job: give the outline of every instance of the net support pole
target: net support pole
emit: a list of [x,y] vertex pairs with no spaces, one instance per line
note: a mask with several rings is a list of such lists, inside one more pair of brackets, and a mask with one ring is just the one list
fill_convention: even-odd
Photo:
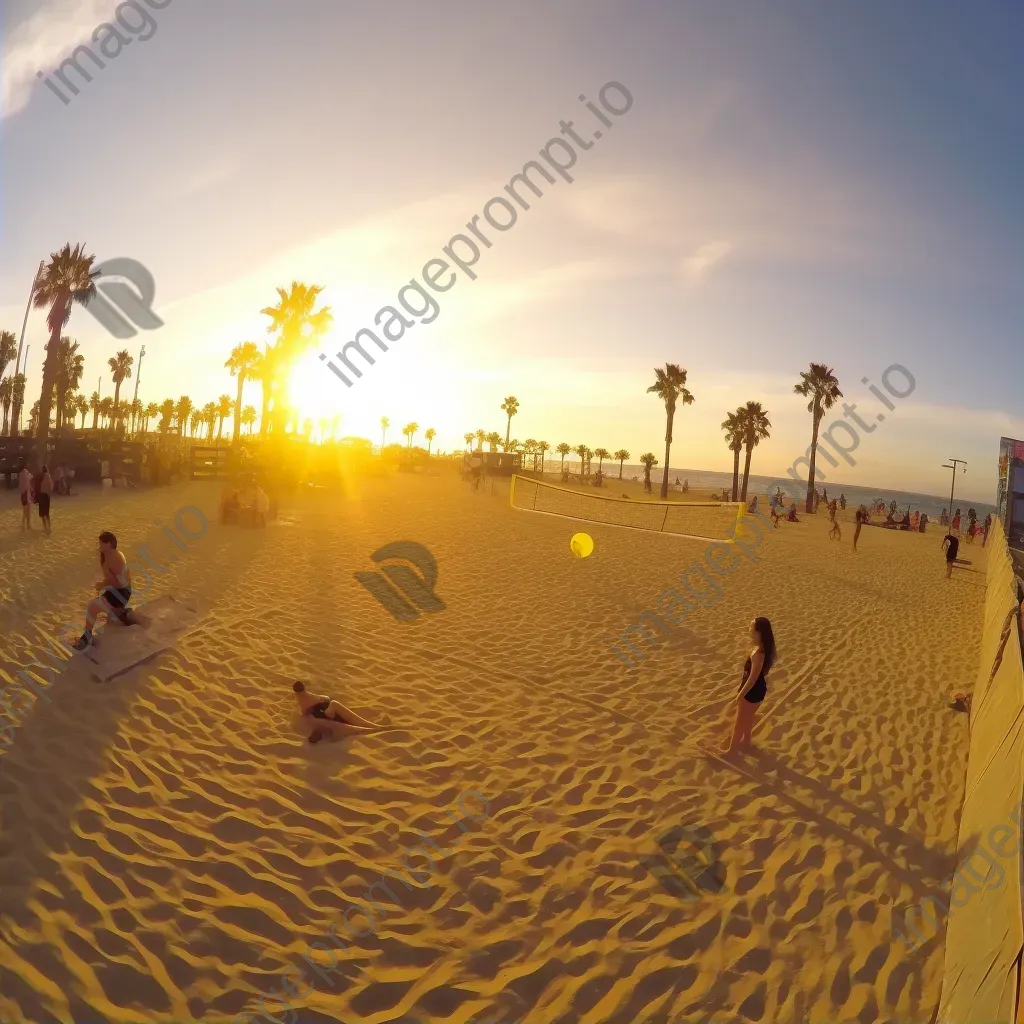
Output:
[[661,532],[664,532],[667,521],[667,517],[670,505],[666,504],[665,513],[661,530]]

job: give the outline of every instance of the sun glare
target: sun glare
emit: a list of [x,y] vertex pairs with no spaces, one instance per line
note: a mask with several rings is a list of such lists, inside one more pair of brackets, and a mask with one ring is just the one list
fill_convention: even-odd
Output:
[[311,418],[315,422],[323,418],[329,419],[342,413],[342,403],[339,399],[338,382],[319,359],[317,350],[305,355],[296,365],[289,378],[287,398],[290,406],[294,407],[302,419]]

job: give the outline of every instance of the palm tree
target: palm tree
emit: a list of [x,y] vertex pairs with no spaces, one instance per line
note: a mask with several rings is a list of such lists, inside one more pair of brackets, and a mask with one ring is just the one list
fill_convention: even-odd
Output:
[[816,453],[820,423],[824,415],[843,395],[832,369],[825,365],[811,362],[808,371],[801,371],[801,381],[794,386],[794,392],[810,399],[807,408],[812,415],[812,443],[808,450],[810,456],[805,511],[809,513],[813,512]]
[[39,417],[39,400],[32,407],[30,411],[29,422],[28,426],[30,436],[36,433]]
[[481,429],[477,429],[475,432],[475,437],[477,441],[477,450],[481,451],[488,435]]
[[467,447],[467,451],[471,450],[471,446],[475,435],[471,432],[466,432],[464,435],[464,439],[466,443]]
[[148,432],[149,420],[157,417],[160,412],[159,406],[154,402],[150,402],[146,406],[143,412],[143,422],[144,432]]
[[18,429],[18,414],[19,416],[24,403],[27,378],[25,374],[19,373],[14,375],[13,379],[12,398],[12,412],[9,427],[11,436],[16,436]]
[[386,442],[386,432],[391,423],[387,416],[382,416],[380,421],[382,432],[382,450]]
[[419,427],[418,423],[411,422],[402,429],[402,434],[408,437],[407,447],[411,447],[413,438],[418,431]]
[[1,434],[5,436],[8,432],[9,414],[13,396],[14,381],[12,377],[7,377],[0,380],[0,408],[3,414]]
[[132,425],[132,433],[136,435],[139,431],[139,426],[144,406],[143,402],[134,396],[130,406],[130,421]]
[[66,427],[69,422],[72,433],[75,430],[74,421],[76,413],[78,392],[66,392],[63,399],[63,404],[57,408],[60,408],[62,426]]
[[[276,306],[264,308],[261,312],[272,320],[266,333],[278,335],[273,348],[269,347],[260,364],[264,389],[270,388],[270,396],[273,401],[271,420],[275,425],[273,429],[281,429],[284,425],[284,411],[280,395],[288,375],[295,363],[329,328],[333,322],[333,314],[328,306],[320,310],[315,309],[320,294],[323,290],[322,286],[311,286],[293,281],[289,291],[277,287],[279,301]],[[273,353],[271,358],[267,360],[268,353]]]
[[94,391],[90,397],[89,402],[89,407],[93,414],[93,424],[92,429],[96,430],[98,426],[98,421],[101,405],[101,400],[98,392]]
[[652,467],[658,464],[658,461],[654,454],[649,452],[640,457],[640,461],[644,468],[644,489],[646,493],[650,493],[652,488],[650,476]]
[[106,421],[100,425],[105,429],[109,426],[110,420],[113,414],[113,400],[109,395],[101,400],[100,405],[100,415],[102,419]]
[[17,339],[14,333],[10,331],[5,330],[0,332],[0,378],[2,378],[9,363],[15,359],[17,354]]
[[598,447],[600,448],[595,449],[593,454],[599,458],[599,468],[598,472],[602,473],[603,459],[612,457],[606,449]]
[[249,340],[233,348],[229,358],[225,363],[225,367],[229,369],[232,376],[237,376],[238,380],[234,412],[233,441],[238,442],[241,424],[242,391],[245,382],[260,362],[260,353],[257,345]]
[[519,403],[515,396],[507,396],[500,408],[507,413],[507,426],[505,438],[507,444],[510,434],[510,430],[511,418],[518,413]]
[[97,295],[94,279],[98,272],[93,270],[94,256],[84,254],[84,245],[77,245],[73,251],[67,243],[60,251],[51,254],[50,262],[44,265],[35,282],[32,303],[38,309],[50,307],[46,318],[51,338],[46,348],[36,426],[37,436],[44,450],[48,436],[50,414],[58,365],[58,349],[61,332],[70,319],[72,309],[75,304],[85,305]]
[[74,412],[81,417],[81,429],[85,430],[85,418],[90,409],[90,404],[80,392],[75,397]]
[[165,433],[169,432],[172,427],[176,405],[175,401],[170,398],[166,398],[160,405],[158,412],[160,416],[160,420],[158,428],[160,432]]
[[620,468],[619,479],[622,480],[623,470],[623,464],[626,459],[630,458],[630,453],[624,449],[620,449],[614,453],[614,458],[620,462]]
[[770,437],[771,424],[765,411],[759,402],[749,401],[738,412],[742,413],[744,430],[743,437],[743,443],[745,447],[745,462],[740,500],[745,502],[747,498],[748,483],[752,451],[761,441]]
[[207,426],[208,433],[207,440],[212,442],[214,428],[216,425],[218,413],[218,406],[213,402],[209,402],[201,409],[201,415],[203,423]]
[[[122,382],[132,376],[131,369],[134,359],[126,350],[122,350],[114,357],[110,357],[108,361],[115,387],[114,402],[115,410],[119,410],[119,393]],[[119,430],[119,419],[116,424]]]
[[247,432],[251,437],[252,432],[252,428],[255,422],[257,415],[255,407],[251,405],[246,405],[241,412],[241,423],[249,428]]
[[59,340],[57,367],[55,382],[56,412],[56,427],[58,431],[63,427],[69,393],[77,389],[84,373],[84,356],[78,352],[78,342],[72,342],[68,336],[62,336]]
[[557,445],[555,449],[560,455],[561,459],[561,464],[560,471],[563,477],[565,473],[564,466],[564,462],[565,458],[572,450],[569,444],[562,442]]
[[221,395],[217,404],[217,413],[219,420],[217,437],[219,441],[222,436],[223,421],[232,414],[233,404],[230,395]]
[[686,389],[687,371],[675,364],[666,364],[665,369],[655,368],[656,382],[647,389],[648,393],[655,393],[663,400],[666,411],[665,461],[660,497],[667,500],[668,494],[670,451],[673,438],[673,425],[677,402],[681,402],[684,406],[693,403],[695,397]]
[[516,452],[521,446],[519,441],[515,439],[510,440],[506,439],[502,444],[503,451],[508,452]]
[[489,446],[491,453],[496,452],[498,446],[501,442],[501,436],[495,430],[486,435],[484,439]]
[[[4,374],[8,365],[17,358],[17,339],[12,331],[0,331],[0,383],[4,378]],[[6,434],[7,413],[4,414],[4,431]],[[12,391],[12,400],[13,398],[13,380],[8,388]]]
[[428,428],[425,433],[425,437],[428,442],[428,458],[431,450],[432,441],[436,436],[436,432],[434,428]]
[[739,492],[739,458],[744,442],[745,429],[743,421],[743,410],[739,409],[733,413],[729,413],[721,425],[721,429],[725,432],[725,438],[728,448],[733,452],[734,458],[733,476],[731,498],[734,502],[738,500]]
[[542,440],[537,443],[537,450],[540,455],[540,474],[543,478],[546,453],[551,450],[551,445],[546,441]]
[[260,353],[259,357],[251,371],[251,379],[260,381],[262,394],[260,419],[261,425],[261,436],[265,435],[269,428],[269,411],[272,394],[273,380],[276,365],[274,356],[268,345],[263,353]]
[[189,426],[191,436],[195,437],[203,421],[203,415],[201,411],[195,408],[190,415]]
[[586,461],[588,450],[586,446],[581,444],[571,450],[581,458],[581,468],[580,470],[581,480],[584,475],[586,466]]
[[190,417],[193,407],[193,403],[190,397],[184,395],[180,397],[175,405],[174,417],[174,421],[177,425],[180,436],[185,437]]

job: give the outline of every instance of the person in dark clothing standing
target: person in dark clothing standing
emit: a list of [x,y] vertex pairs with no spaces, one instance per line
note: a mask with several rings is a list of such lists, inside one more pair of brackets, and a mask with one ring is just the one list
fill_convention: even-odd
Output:
[[952,570],[953,566],[957,559],[959,540],[957,537],[950,533],[943,539],[942,546],[946,548],[947,578],[951,577]]

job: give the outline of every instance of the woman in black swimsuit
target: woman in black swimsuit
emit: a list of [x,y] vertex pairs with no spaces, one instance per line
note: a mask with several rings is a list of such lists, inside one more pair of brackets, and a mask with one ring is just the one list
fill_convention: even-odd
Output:
[[764,617],[757,617],[751,623],[750,636],[756,645],[744,665],[743,677],[736,696],[736,714],[733,734],[730,744],[722,753],[732,753],[738,749],[748,749],[751,745],[751,733],[758,706],[767,694],[766,675],[776,660],[776,644],[770,621]]

